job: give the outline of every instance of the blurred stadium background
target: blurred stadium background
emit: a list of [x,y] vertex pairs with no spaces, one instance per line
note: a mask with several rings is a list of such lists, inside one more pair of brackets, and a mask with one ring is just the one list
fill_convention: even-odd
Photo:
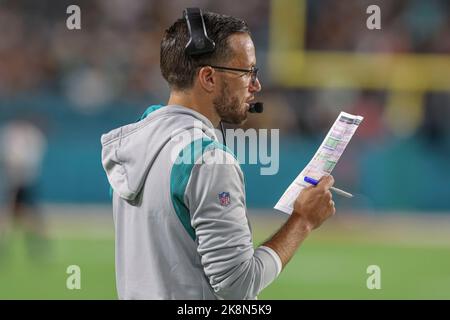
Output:
[[[112,129],[137,120],[148,105],[167,102],[169,91],[159,72],[159,42],[164,31],[189,5],[246,19],[252,31],[263,88],[260,99],[265,102],[265,113],[252,117],[245,127],[280,129],[280,170],[276,176],[260,176],[257,165],[244,165],[248,205],[257,245],[271,235],[286,217],[271,209],[288,185],[310,159],[340,111],[363,115],[365,119],[333,172],[338,186],[357,194],[353,201],[337,199],[337,215],[318,230],[307,240],[279,278],[261,294],[260,299],[450,299],[450,4],[446,0],[344,1],[318,0],[227,1],[135,0],[58,1],[2,0],[0,4],[0,151],[0,299],[115,299],[113,222],[107,181],[100,163],[100,135]],[[25,176],[33,183],[23,198],[30,203],[30,218],[11,218],[10,190],[13,173]],[[68,30],[66,8],[72,4],[80,5],[82,30]],[[374,3],[381,8],[381,30],[368,30],[366,8]],[[369,290],[366,286],[368,265],[378,265],[381,269],[381,290]],[[81,290],[67,290],[68,265],[79,265],[81,269]],[[40,175],[26,174],[10,164],[20,162]]]

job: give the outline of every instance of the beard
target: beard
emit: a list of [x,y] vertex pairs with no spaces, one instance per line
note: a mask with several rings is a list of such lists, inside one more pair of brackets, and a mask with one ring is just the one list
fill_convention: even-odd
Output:
[[223,121],[232,124],[240,124],[244,123],[247,119],[247,111],[241,104],[237,97],[233,97],[230,93],[228,84],[224,81],[220,91],[220,95],[213,99],[213,103],[215,110],[221,119]]

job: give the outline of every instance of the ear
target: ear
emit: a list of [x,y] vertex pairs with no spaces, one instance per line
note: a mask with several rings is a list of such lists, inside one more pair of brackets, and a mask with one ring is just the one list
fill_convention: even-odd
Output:
[[214,69],[208,66],[204,67],[203,67],[199,70],[198,79],[199,83],[202,88],[209,93],[213,92],[216,85],[215,73]]

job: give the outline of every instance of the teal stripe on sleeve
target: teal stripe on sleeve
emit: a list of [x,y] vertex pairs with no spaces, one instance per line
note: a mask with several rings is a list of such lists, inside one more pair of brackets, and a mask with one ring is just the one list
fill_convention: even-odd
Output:
[[190,213],[184,201],[184,197],[187,185],[193,168],[195,163],[199,157],[203,155],[204,151],[209,148],[219,148],[231,153],[231,151],[223,145],[209,138],[202,138],[193,141],[184,148],[179,154],[177,160],[173,166],[171,171],[170,190],[172,203],[178,218],[189,235],[194,241],[196,237],[194,228],[192,227]]

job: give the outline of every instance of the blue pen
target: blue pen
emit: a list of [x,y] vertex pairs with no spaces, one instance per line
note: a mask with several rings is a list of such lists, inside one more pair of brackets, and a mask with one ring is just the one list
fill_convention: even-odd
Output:
[[[330,187],[330,190],[334,191],[335,193],[348,198],[352,198],[353,196],[353,195],[340,189],[334,187]],[[305,176],[304,179],[304,181],[313,185],[317,185],[318,184],[318,180],[312,178],[307,176]]]

